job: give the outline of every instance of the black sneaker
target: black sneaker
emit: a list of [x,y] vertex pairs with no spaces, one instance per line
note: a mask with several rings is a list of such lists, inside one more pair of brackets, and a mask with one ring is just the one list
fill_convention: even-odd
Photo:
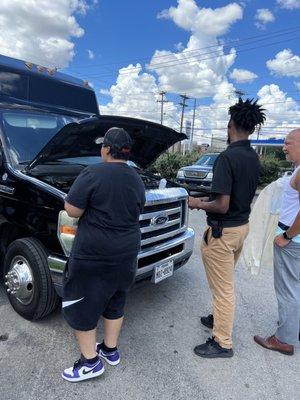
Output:
[[205,344],[199,345],[194,348],[194,350],[195,354],[201,357],[206,358],[229,358],[233,356],[233,350],[231,349],[227,349],[220,346],[213,338],[209,338],[206,342]]
[[205,317],[201,317],[201,319],[200,319],[202,324],[210,329],[213,329],[213,325],[214,321],[213,316],[214,315],[210,314],[209,315]]

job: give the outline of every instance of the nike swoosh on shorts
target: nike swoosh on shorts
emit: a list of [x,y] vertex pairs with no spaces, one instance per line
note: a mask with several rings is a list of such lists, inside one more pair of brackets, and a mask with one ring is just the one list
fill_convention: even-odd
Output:
[[75,300],[70,301],[66,301],[62,302],[62,308],[64,308],[72,305],[78,302],[79,302],[85,298],[83,296],[82,298]]

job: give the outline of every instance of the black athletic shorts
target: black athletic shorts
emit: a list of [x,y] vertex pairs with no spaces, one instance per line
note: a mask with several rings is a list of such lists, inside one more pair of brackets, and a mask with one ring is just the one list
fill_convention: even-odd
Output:
[[119,258],[113,257],[113,259],[108,257],[104,260],[86,260],[74,258],[69,259],[65,268],[63,279],[63,314],[66,320],[71,327],[76,330],[85,331],[95,329],[101,315],[108,319],[117,319],[123,316],[126,297],[126,293],[132,285],[136,274],[137,260],[137,254]]

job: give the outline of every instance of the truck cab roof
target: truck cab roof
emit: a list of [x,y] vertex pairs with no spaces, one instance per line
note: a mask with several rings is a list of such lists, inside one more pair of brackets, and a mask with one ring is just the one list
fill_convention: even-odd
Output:
[[94,90],[88,84],[88,82],[57,71],[55,68],[48,68],[27,62],[0,55],[0,99],[1,103],[17,105],[26,105],[35,106],[39,108],[45,108],[49,107],[52,109],[71,110],[75,112],[82,112],[91,115],[99,115],[99,109]]

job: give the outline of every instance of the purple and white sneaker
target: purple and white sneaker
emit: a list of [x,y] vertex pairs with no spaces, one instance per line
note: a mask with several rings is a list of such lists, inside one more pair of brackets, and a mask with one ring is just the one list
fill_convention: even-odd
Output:
[[102,358],[109,364],[115,366],[119,364],[120,362],[120,356],[118,350],[108,353],[101,349],[102,345],[101,343],[96,343],[96,351],[98,355]]
[[85,362],[80,359],[79,360],[75,362],[73,367],[68,368],[64,370],[62,374],[62,378],[70,382],[77,382],[97,377],[103,374],[104,370],[104,367],[102,362],[100,358],[98,361],[92,364]]

